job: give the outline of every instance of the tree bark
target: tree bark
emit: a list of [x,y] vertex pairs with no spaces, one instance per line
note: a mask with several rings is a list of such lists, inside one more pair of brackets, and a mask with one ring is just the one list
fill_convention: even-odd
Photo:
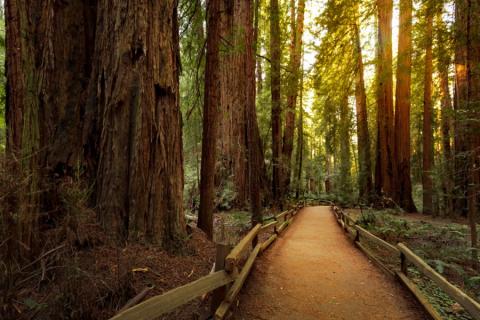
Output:
[[203,120],[202,159],[201,175],[200,198],[200,205],[198,221],[198,227],[204,231],[211,240],[213,237],[213,213],[215,205],[215,182],[216,146],[218,121],[217,117],[220,107],[220,77],[221,73],[219,64],[220,60],[219,52],[221,36],[221,8],[222,0],[209,0],[207,8],[207,49],[205,79],[205,98]]
[[402,208],[408,212],[416,212],[417,210],[412,197],[412,189],[410,167],[411,156],[410,133],[411,85],[412,55],[412,0],[400,0],[400,27],[398,41],[397,74],[395,114],[395,147],[394,151],[395,159],[394,163],[395,165],[394,172],[396,184],[395,201]]
[[468,177],[467,173],[468,167],[466,154],[468,150],[466,139],[465,111],[468,107],[468,71],[467,67],[468,19],[468,10],[469,0],[456,0],[455,5],[455,95],[454,106],[455,112],[454,127],[455,133],[454,138],[455,168],[455,175],[454,179],[455,187],[455,197],[454,199],[455,211],[458,216],[467,216],[468,214],[466,194],[467,196]]
[[83,167],[81,132],[81,117],[86,99],[85,92],[88,83],[93,47],[93,33],[95,29],[95,1],[70,1],[61,5],[56,4],[52,1],[27,1],[9,0],[5,2],[6,14],[6,58],[7,93],[6,110],[7,134],[7,153],[19,160],[17,169],[28,177],[25,189],[17,195],[20,203],[19,222],[19,240],[33,249],[39,245],[35,240],[37,236],[40,213],[47,213],[53,221],[63,210],[57,189],[60,179],[67,175],[73,176],[74,167]]
[[423,195],[423,212],[426,214],[433,214],[433,182],[432,178],[433,160],[433,135],[432,120],[433,116],[432,95],[432,79],[433,59],[432,55],[433,19],[433,13],[430,5],[427,9],[427,14],[425,60],[424,91],[423,130],[423,164],[422,173]]
[[356,111],[358,146],[359,168],[358,182],[359,188],[359,198],[363,201],[370,203],[373,194],[372,170],[370,144],[370,138],[368,129],[367,110],[367,103],[364,78],[364,69],[360,39],[360,35],[357,18],[357,21],[354,25],[354,39],[356,51],[356,57],[357,61],[355,79],[355,91]]
[[436,14],[437,28],[437,39],[438,43],[437,50],[437,70],[440,82],[441,108],[441,129],[444,169],[443,178],[443,202],[445,215],[454,217],[453,192],[454,183],[453,178],[454,174],[453,169],[453,165],[454,157],[451,144],[452,122],[453,111],[449,85],[449,68],[451,61],[447,46],[448,40],[445,34],[447,32],[445,24],[442,19],[441,11]]
[[248,148],[248,172],[250,207],[252,215],[251,218],[252,226],[262,222],[261,201],[263,167],[263,159],[261,149],[262,144],[260,140],[260,136],[258,128],[256,113],[256,77],[255,73],[256,63],[256,59],[255,55],[256,49],[255,39],[256,35],[253,25],[253,0],[244,0],[245,8],[245,16],[244,20],[245,34],[245,51],[246,82],[247,86],[246,91],[247,134]]
[[270,44],[271,66],[271,96],[272,104],[271,115],[272,137],[272,193],[275,206],[281,206],[281,170],[280,155],[282,147],[281,146],[281,137],[282,133],[281,124],[281,77],[280,73],[281,45],[280,16],[278,0],[270,0]]
[[301,76],[301,55],[303,43],[304,20],[305,6],[305,0],[299,0],[296,16],[295,15],[295,1],[291,0],[291,34],[289,72],[290,71],[287,92],[287,100],[285,118],[285,122],[282,147],[282,171],[281,175],[282,179],[281,188],[283,197],[287,194],[289,190],[291,175],[291,161],[293,149],[293,145],[295,126],[295,116],[299,87],[299,80]]
[[393,5],[392,0],[377,0],[378,16],[378,22],[377,75],[377,144],[376,157],[375,180],[375,187],[377,195],[382,196],[392,197],[394,193],[393,178],[393,126],[394,121],[393,116],[393,102],[392,57],[392,26],[391,28]]
[[185,236],[183,209],[183,166],[181,120],[179,104],[179,47],[177,16],[177,2],[173,0],[159,2],[154,5],[138,1],[121,3],[112,0],[99,3],[96,40],[96,66],[92,74],[91,99],[96,103],[99,132],[99,155],[97,177],[97,205],[99,209],[99,217],[106,230],[119,241],[125,241],[129,232],[134,239],[142,239],[171,248]]

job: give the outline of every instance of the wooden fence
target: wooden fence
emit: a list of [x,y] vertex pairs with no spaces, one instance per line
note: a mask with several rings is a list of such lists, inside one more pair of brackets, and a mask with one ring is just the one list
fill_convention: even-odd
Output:
[[[249,232],[226,256],[217,253],[216,264],[216,271],[210,274],[190,283],[149,299],[130,308],[119,312],[110,320],[148,320],[155,319],[194,299],[212,291],[216,293],[212,303],[218,304],[215,308],[215,319],[224,319],[243,286],[258,255],[268,248],[277,238],[280,233],[292,222],[294,217],[302,206],[301,205],[293,209],[281,213],[273,217],[273,221],[265,224],[256,224]],[[258,243],[259,235],[268,232],[272,234],[263,242]]]
[[[408,264],[413,264],[420,272],[431,280],[454,300],[458,303],[476,320],[480,320],[480,304],[458,288],[446,280],[443,276],[438,273],[404,244],[399,243],[395,246],[379,238],[358,225],[351,217],[336,206],[332,206],[333,211],[339,224],[347,233],[354,242],[358,248],[362,250],[368,257],[384,271],[394,276],[409,289],[433,319],[438,320],[443,319],[416,285],[408,277]],[[366,239],[385,249],[395,256],[399,256],[399,263],[398,270],[392,270],[388,268],[362,243],[362,239]]]

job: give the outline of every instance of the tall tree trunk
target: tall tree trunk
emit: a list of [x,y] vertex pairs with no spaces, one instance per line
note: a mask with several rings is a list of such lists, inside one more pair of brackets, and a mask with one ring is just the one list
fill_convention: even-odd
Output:
[[400,27],[398,41],[397,74],[395,114],[395,147],[394,151],[395,159],[394,163],[396,167],[394,169],[395,180],[398,187],[394,195],[396,201],[399,206],[408,212],[416,212],[416,207],[413,201],[410,168],[410,134],[411,82],[412,58],[412,0],[400,0]]
[[442,142],[444,169],[443,178],[443,198],[445,215],[452,216],[454,215],[453,197],[453,177],[454,173],[452,164],[453,160],[453,156],[451,144],[452,116],[453,116],[452,99],[450,94],[449,81],[449,67],[451,63],[450,55],[447,48],[448,39],[445,34],[447,30],[440,11],[436,14],[437,28],[437,70],[440,82],[441,108],[441,124]]
[[198,221],[198,227],[202,229],[211,240],[213,237],[213,212],[215,205],[215,183],[214,178],[216,159],[217,121],[217,117],[220,107],[220,68],[219,64],[220,60],[219,51],[221,36],[221,6],[222,0],[209,0],[207,8],[207,52],[205,78],[205,98],[203,120],[202,161],[201,174],[200,205]]
[[456,0],[455,5],[455,94],[454,107],[455,111],[454,128],[455,132],[454,137],[455,169],[455,200],[454,198],[455,211],[458,216],[468,216],[467,203],[467,198],[468,174],[467,153],[468,149],[466,139],[465,111],[468,107],[468,71],[467,67],[468,19],[468,14],[469,0]]
[[367,110],[367,103],[364,78],[364,69],[360,39],[360,35],[357,18],[357,21],[354,25],[354,39],[356,51],[357,64],[356,68],[355,83],[356,116],[357,124],[358,147],[359,169],[358,181],[359,187],[359,198],[364,201],[370,202],[373,193],[372,170],[370,146],[370,138],[368,129]]
[[281,192],[280,188],[281,170],[280,164],[281,141],[281,76],[280,72],[281,46],[281,40],[280,19],[279,4],[278,0],[270,0],[270,44],[271,66],[271,101],[272,105],[271,114],[272,138],[272,191],[274,203],[275,206],[281,206]]
[[20,205],[18,232],[20,241],[33,249],[39,245],[35,240],[37,236],[39,214],[46,211],[53,219],[64,210],[57,192],[59,183],[65,175],[73,175],[74,167],[83,165],[81,133],[81,116],[84,112],[85,92],[88,82],[94,41],[95,19],[95,1],[70,1],[61,6],[56,5],[53,1],[27,1],[9,0],[5,2],[6,16],[6,58],[7,93],[6,110],[7,134],[7,153],[20,160],[17,168],[28,177],[27,188],[17,195]]
[[432,178],[433,160],[433,135],[432,120],[433,116],[432,95],[432,77],[433,61],[432,57],[433,17],[433,13],[430,5],[427,9],[427,14],[425,60],[424,91],[423,133],[423,172],[422,176],[423,192],[423,212],[427,214],[433,214],[433,182]]
[[285,122],[282,149],[282,174],[281,172],[282,182],[281,187],[283,195],[287,194],[290,185],[291,167],[291,161],[293,149],[293,145],[295,126],[295,116],[299,87],[301,60],[301,55],[303,43],[304,20],[305,6],[305,0],[299,0],[296,16],[295,15],[295,1],[291,0],[291,42],[290,46],[289,79],[287,91],[287,101],[285,117]]
[[351,194],[351,182],[350,184],[351,176],[351,163],[350,144],[351,146],[350,132],[351,120],[348,103],[348,95],[345,95],[341,101],[340,110],[339,133],[340,141],[340,147],[339,145],[340,152],[339,177],[338,182],[339,190],[347,194]]
[[378,16],[377,73],[377,144],[376,157],[375,180],[375,187],[377,195],[390,197],[394,194],[393,175],[393,126],[394,122],[393,115],[393,95],[392,64],[392,26],[391,28],[393,5],[392,0],[377,0]]
[[257,79],[256,82],[257,94],[261,94],[263,87],[263,81],[262,60],[257,58],[256,57],[257,54],[260,54],[260,32],[259,25],[260,21],[262,4],[262,0],[255,0],[255,4],[254,29],[254,50],[256,63],[256,75]]
[[256,49],[256,35],[253,26],[253,0],[244,0],[245,8],[245,12],[244,25],[246,34],[245,39],[245,51],[246,82],[247,86],[246,95],[247,128],[248,154],[248,171],[249,190],[252,226],[262,222],[261,201],[262,181],[263,171],[263,158],[261,152],[261,144],[256,115],[256,78],[255,73],[256,61],[255,57]]
[[468,29],[467,39],[468,61],[467,65],[468,73],[468,106],[467,119],[468,133],[467,131],[469,153],[468,158],[468,179],[467,200],[471,239],[471,247],[476,249],[472,251],[472,261],[474,266],[478,271],[480,268],[480,264],[478,260],[478,252],[479,248],[478,243],[477,225],[479,216],[478,213],[478,201],[480,197],[480,125],[479,121],[480,117],[480,1],[476,0],[469,0],[468,5]]
[[295,198],[298,199],[300,195],[302,188],[302,168],[303,164],[304,142],[304,131],[303,112],[304,114],[303,105],[303,76],[301,82],[300,92],[299,115],[297,126],[297,145],[294,176],[295,176]]
[[170,248],[185,236],[183,209],[183,168],[181,118],[179,104],[179,46],[177,16],[177,0],[166,0],[153,5],[138,1],[120,4],[114,0],[98,3],[98,12],[96,42],[96,63],[91,80],[92,100],[96,102],[100,136],[97,181],[97,205],[99,209],[100,220],[107,230],[119,241],[126,240],[129,231],[133,239],[143,239]]

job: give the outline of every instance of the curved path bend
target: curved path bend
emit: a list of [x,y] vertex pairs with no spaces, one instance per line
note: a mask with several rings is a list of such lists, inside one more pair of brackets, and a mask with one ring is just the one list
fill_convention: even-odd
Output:
[[269,250],[257,260],[245,287],[242,291],[234,318],[253,320],[257,319],[268,320],[294,319],[303,320],[341,319],[350,320],[401,319],[409,320],[429,319],[407,291],[368,260],[349,240],[338,225],[328,206],[305,208],[295,217],[295,221],[277,240]]

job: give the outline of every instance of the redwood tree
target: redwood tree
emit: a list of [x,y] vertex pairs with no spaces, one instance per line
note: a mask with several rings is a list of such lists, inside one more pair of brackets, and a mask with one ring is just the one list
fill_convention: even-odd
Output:
[[24,162],[21,167],[31,178],[26,196],[32,198],[24,201],[26,214],[20,213],[20,231],[27,244],[32,243],[39,212],[61,213],[64,209],[57,194],[59,181],[65,176],[73,176],[75,168],[79,168],[95,183],[94,198],[99,220],[113,239],[123,242],[129,234],[168,247],[184,236],[182,145],[178,90],[179,61],[178,56],[177,1],[169,0],[149,5],[139,0],[120,3],[116,1],[69,1],[61,4],[50,1],[24,1],[10,0],[5,3],[7,8],[8,100],[8,150],[15,155],[22,155]]
[[281,189],[284,196],[287,193],[290,185],[291,167],[291,162],[293,147],[295,124],[295,117],[296,107],[299,90],[299,81],[301,76],[301,57],[303,42],[305,4],[305,0],[299,0],[298,4],[297,13],[295,10],[295,0],[290,0],[291,12],[291,34],[289,70],[287,94],[287,102],[285,110],[285,123],[283,136],[282,153]]
[[373,193],[372,170],[370,143],[370,137],[368,129],[367,110],[367,102],[365,89],[364,72],[364,68],[360,38],[360,33],[358,25],[358,18],[354,25],[353,24],[355,53],[357,59],[355,77],[355,95],[356,115],[357,125],[358,147],[358,151],[359,173],[358,177],[359,191],[359,198],[364,201],[370,202]]
[[272,102],[271,113],[272,139],[272,193],[275,205],[280,205],[281,193],[280,187],[281,171],[280,163],[281,141],[281,76],[280,72],[281,62],[281,42],[280,19],[279,4],[278,0],[270,0],[270,44],[271,66],[271,104]]
[[400,207],[409,212],[415,212],[416,208],[412,196],[412,188],[410,170],[410,123],[411,93],[412,48],[412,0],[400,0],[400,27],[398,41],[397,72],[395,115],[395,129],[394,133],[395,139],[395,149],[394,147],[395,163],[394,174],[397,187],[394,195],[397,203]]
[[433,182],[432,178],[433,160],[433,135],[432,120],[433,116],[432,95],[432,79],[433,59],[432,55],[433,31],[433,16],[432,7],[428,5],[426,15],[426,28],[425,67],[424,81],[423,124],[423,164],[422,173],[423,195],[423,212],[429,214],[433,214]]
[[376,72],[377,82],[377,144],[376,157],[375,180],[375,186],[376,192],[379,196],[384,195],[391,198],[394,193],[393,170],[393,95],[392,64],[392,18],[393,4],[392,0],[377,0],[378,18],[377,68]]
[[198,227],[202,229],[208,236],[211,240],[213,237],[213,213],[215,205],[215,180],[214,182],[216,159],[217,121],[217,117],[220,106],[220,68],[219,64],[220,60],[219,53],[221,34],[221,8],[222,0],[209,0],[207,6],[207,53],[205,73],[205,97],[203,119],[202,159],[200,191],[200,205],[198,219]]
[[33,248],[39,245],[35,240],[38,235],[38,220],[41,212],[48,212],[51,218],[63,212],[57,191],[58,184],[65,175],[71,175],[75,166],[83,164],[81,135],[82,129],[82,115],[85,111],[86,91],[92,60],[96,12],[95,2],[75,0],[59,6],[53,2],[8,0],[5,3],[6,25],[6,60],[7,92],[6,111],[7,133],[7,153],[20,160],[17,167],[28,179],[26,188],[16,195],[19,203],[18,237],[21,242]]

